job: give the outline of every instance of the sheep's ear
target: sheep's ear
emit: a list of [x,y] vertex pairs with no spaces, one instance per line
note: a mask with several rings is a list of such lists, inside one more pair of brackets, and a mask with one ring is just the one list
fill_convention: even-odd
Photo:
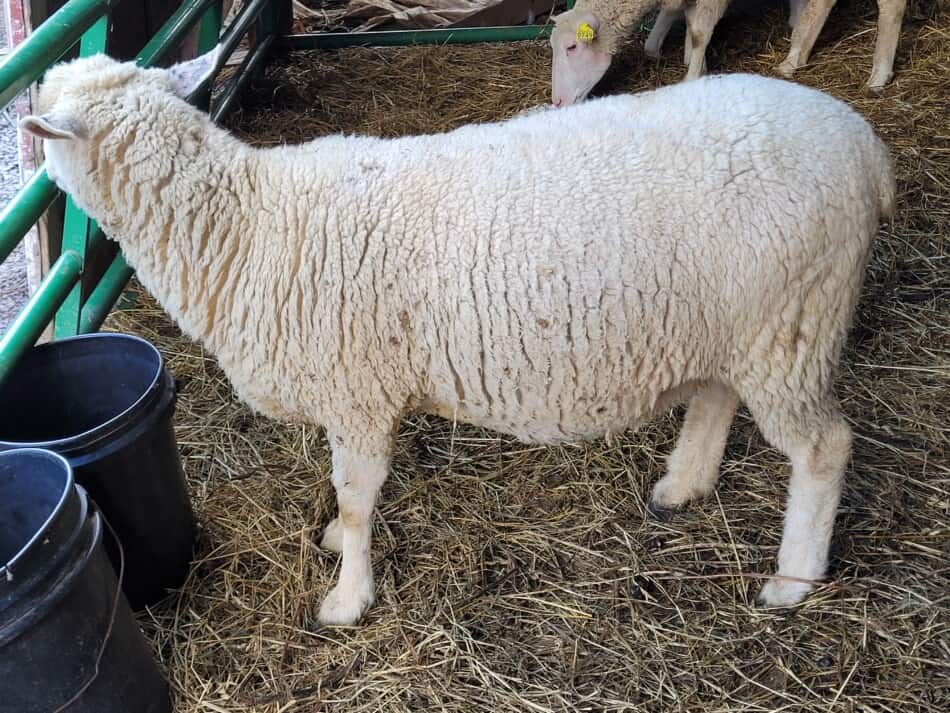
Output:
[[220,44],[212,50],[194,59],[174,65],[167,70],[169,79],[174,93],[181,98],[186,98],[212,78],[217,71],[221,45]]
[[59,114],[50,113],[42,116],[27,116],[20,120],[19,125],[21,129],[39,138],[49,140],[76,140],[84,135],[83,127],[77,119]]

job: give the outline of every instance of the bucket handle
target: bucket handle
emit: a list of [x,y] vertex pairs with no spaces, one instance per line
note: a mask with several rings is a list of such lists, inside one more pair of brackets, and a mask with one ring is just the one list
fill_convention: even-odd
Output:
[[93,671],[90,677],[68,701],[55,709],[52,713],[62,713],[76,702],[96,680],[100,672],[100,665],[106,649],[112,634],[122,594],[122,587],[125,571],[125,559],[123,546],[115,531],[100,509],[99,515],[117,545],[119,552],[120,563],[115,595],[113,600],[109,622],[101,646],[97,655]]

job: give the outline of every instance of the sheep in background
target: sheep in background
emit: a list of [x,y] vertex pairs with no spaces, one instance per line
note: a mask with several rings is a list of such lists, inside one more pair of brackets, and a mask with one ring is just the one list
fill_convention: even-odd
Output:
[[[673,24],[685,15],[687,29],[685,38],[684,63],[688,65],[686,79],[698,78],[705,70],[705,52],[715,27],[728,5],[729,0],[579,0],[573,8],[554,17],[555,25],[550,38],[552,49],[552,101],[555,106],[566,106],[583,101],[607,71],[614,57],[626,42],[634,27],[650,13],[659,9],[654,25],[645,43],[647,56],[658,58],[664,40]],[[793,7],[805,0],[789,0]]]
[[[876,92],[882,90],[893,76],[893,64],[907,0],[878,0],[879,15],[877,36],[876,40],[871,74],[866,85],[868,89]],[[801,21],[792,23],[793,31],[790,50],[785,60],[778,67],[779,73],[786,77],[791,77],[795,71],[807,63],[814,44],[836,0],[807,0],[800,12]]]
[[396,429],[407,412],[422,412],[490,428],[536,443],[574,441],[623,432],[677,402],[690,400],[682,433],[651,498],[654,509],[673,508],[713,491],[734,409],[743,400],[767,439],[787,454],[793,466],[777,575],[759,593],[766,605],[794,605],[823,575],[852,435],[833,394],[833,380],[879,220],[893,208],[895,188],[888,152],[865,121],[839,100],[796,84],[748,75],[707,78],[636,95],[624,95],[436,135],[388,139],[333,135],[298,146],[253,149],[181,99],[205,80],[217,59],[209,55],[166,70],[141,68],[97,55],[52,68],[39,92],[43,115],[24,118],[22,127],[45,140],[49,174],[118,243],[141,281],[185,331],[213,352],[242,400],[269,417],[324,425],[330,447],[339,514],[328,526],[322,544],[343,554],[339,580],[323,602],[318,619],[327,624],[354,624],[374,599],[370,530],[377,494],[388,473]]

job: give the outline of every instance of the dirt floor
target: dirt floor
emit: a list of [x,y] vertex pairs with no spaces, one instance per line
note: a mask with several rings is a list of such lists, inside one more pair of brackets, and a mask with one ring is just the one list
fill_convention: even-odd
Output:
[[[220,712],[403,711],[628,711],[698,713],[749,711],[942,712],[950,710],[950,104],[950,2],[921,0],[909,4],[896,64],[897,79],[879,98],[865,93],[878,11],[869,0],[840,2],[799,80],[843,98],[873,122],[896,156],[900,194],[897,218],[880,231],[837,389],[855,432],[855,451],[837,524],[830,583],[791,612],[763,611],[753,603],[763,575],[772,571],[780,536],[788,467],[741,410],[729,441],[718,493],[660,524],[644,514],[650,486],[660,477],[682,415],[678,410],[637,433],[606,441],[552,448],[526,447],[494,434],[428,417],[409,420],[400,435],[393,473],[383,491],[375,526],[376,605],[359,628],[317,630],[313,614],[339,568],[337,558],[315,546],[334,511],[327,445],[320,429],[274,424],[239,405],[211,355],[184,338],[151,300],[140,293],[108,326],[143,335],[161,347],[182,389],[175,423],[201,528],[199,558],[184,589],[143,616],[143,623],[172,681],[179,713]],[[261,145],[295,142],[338,131],[391,135],[447,129],[466,122],[498,119],[548,99],[549,51],[543,42],[506,45],[300,53],[268,70],[268,80],[229,123],[234,132]],[[709,56],[710,70],[770,73],[788,48],[787,9],[772,7],[763,16],[727,18],[716,33]],[[682,31],[673,31],[659,65],[642,56],[642,36],[635,38],[600,90],[604,93],[650,88],[681,79]]]

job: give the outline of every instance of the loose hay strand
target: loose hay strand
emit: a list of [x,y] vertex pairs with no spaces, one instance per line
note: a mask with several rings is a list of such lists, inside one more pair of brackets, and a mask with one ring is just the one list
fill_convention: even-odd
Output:
[[[866,0],[837,6],[800,81],[842,97],[871,121],[893,151],[899,182],[898,216],[880,231],[836,388],[856,435],[833,548],[832,580],[791,612],[763,610],[751,603],[761,577],[772,573],[781,531],[788,465],[741,411],[729,439],[718,496],[692,505],[664,524],[645,518],[645,501],[673,444],[680,413],[670,414],[640,431],[593,443],[552,448],[525,447],[501,436],[433,418],[412,417],[401,429],[394,466],[379,503],[373,533],[378,602],[359,628],[317,629],[312,615],[339,568],[336,557],[316,547],[322,530],[334,513],[327,444],[318,428],[281,425],[253,414],[237,401],[210,354],[181,335],[152,300],[139,291],[107,326],[141,335],[159,346],[181,389],[176,416],[177,433],[201,528],[197,560],[184,589],[140,618],[172,683],[179,713],[260,713],[328,711],[629,711],[703,713],[743,711],[946,711],[950,705],[950,276],[950,7],[932,0],[909,4],[892,83],[880,98],[865,95],[877,10]],[[545,43],[297,53],[268,67],[267,79],[229,124],[236,134],[260,146],[296,142],[339,131],[387,136],[446,130],[466,122],[497,120],[548,100],[550,65]],[[711,69],[769,73],[788,49],[786,9],[771,8],[764,16],[725,18],[708,55]],[[608,75],[603,91],[641,90],[681,80],[681,31],[673,30],[659,65],[642,56],[642,36],[633,41]]]

